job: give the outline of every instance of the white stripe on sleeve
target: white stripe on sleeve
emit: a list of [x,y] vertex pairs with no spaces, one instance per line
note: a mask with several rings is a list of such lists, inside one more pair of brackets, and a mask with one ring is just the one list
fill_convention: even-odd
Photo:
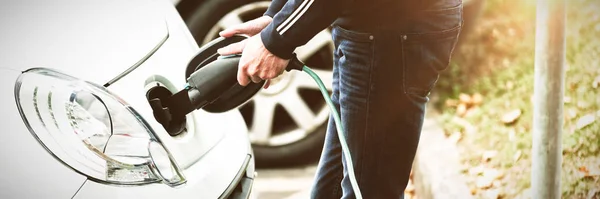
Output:
[[315,0],[309,0],[308,6],[307,4],[300,13],[300,14],[295,17],[282,31],[281,29],[280,35],[282,35],[297,21],[308,9],[314,1]]
[[297,8],[296,9],[287,19],[276,28],[276,32],[277,30],[278,32],[284,27],[297,15],[299,11],[303,9],[303,8],[307,3],[307,2],[311,0],[304,0],[301,5]]

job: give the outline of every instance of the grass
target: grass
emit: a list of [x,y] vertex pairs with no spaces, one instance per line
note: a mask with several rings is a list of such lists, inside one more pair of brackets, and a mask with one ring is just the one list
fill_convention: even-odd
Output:
[[[488,0],[484,11],[473,33],[456,52],[453,65],[441,76],[434,94],[441,99],[433,103],[442,114],[441,121],[449,137],[460,138],[457,142],[462,154],[462,158],[473,194],[479,198],[526,198],[530,187],[533,107],[532,98],[534,89],[535,5],[534,1]],[[564,127],[562,140],[563,156],[561,192],[564,198],[600,198],[600,86],[594,88],[594,83],[600,75],[600,15],[598,11],[600,4],[597,0],[568,0],[567,15],[567,67],[565,84]],[[456,103],[460,104],[460,94],[464,97],[479,93],[483,98],[482,102],[466,106],[468,111],[456,109]],[[513,123],[508,124],[501,119],[508,113],[517,110],[521,112]],[[483,175],[491,170],[496,170],[500,172],[488,184]],[[478,173],[475,168],[484,168]]]

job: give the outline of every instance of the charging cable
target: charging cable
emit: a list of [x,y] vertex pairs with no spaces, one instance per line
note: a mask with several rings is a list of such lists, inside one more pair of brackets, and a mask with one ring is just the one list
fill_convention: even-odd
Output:
[[354,168],[351,156],[345,137],[343,133],[344,129],[338,112],[330,97],[327,89],[317,74],[308,67],[309,66],[304,65],[301,70],[308,74],[314,79],[318,86],[323,96],[331,110],[336,126],[337,132],[341,146],[342,146],[342,151],[345,157],[345,160],[347,164],[347,169],[351,184],[357,199],[362,199],[362,195],[358,186],[354,172]]

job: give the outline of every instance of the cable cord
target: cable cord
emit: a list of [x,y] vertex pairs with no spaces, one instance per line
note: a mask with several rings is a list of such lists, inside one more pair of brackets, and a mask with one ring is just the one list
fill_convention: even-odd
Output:
[[302,70],[308,74],[314,79],[318,86],[323,96],[331,110],[336,126],[338,136],[342,147],[342,151],[345,157],[345,160],[347,164],[347,169],[351,184],[357,199],[362,199],[362,195],[358,186],[354,171],[354,168],[351,156],[345,137],[343,133],[344,129],[338,112],[330,97],[327,89],[318,75],[307,66],[303,66]]

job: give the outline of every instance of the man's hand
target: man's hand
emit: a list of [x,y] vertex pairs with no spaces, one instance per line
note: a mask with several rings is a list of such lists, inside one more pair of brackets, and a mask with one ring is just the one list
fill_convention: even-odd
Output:
[[[264,47],[263,43],[259,35],[255,35],[239,43],[235,48],[219,49],[219,54],[224,55],[241,50],[243,52],[239,62],[237,79],[241,86],[245,86],[251,82],[257,83],[263,80],[267,80],[275,78],[283,73],[289,61],[278,57],[274,55]],[[270,82],[266,82],[265,88],[268,88]]]
[[[230,37],[236,35],[242,35],[253,36],[259,33],[267,26],[272,22],[272,18],[268,16],[264,16],[251,20],[247,22],[230,27],[220,32],[219,35],[223,37]],[[223,55],[240,54],[244,48],[246,40],[240,42],[234,43],[224,47],[218,50],[219,54]]]
[[225,37],[230,37],[237,34],[242,34],[250,36],[253,36],[259,33],[267,26],[272,22],[272,18],[269,16],[261,16],[261,17],[251,20],[242,24],[239,24],[228,28],[220,32],[219,33],[220,36]]
[[273,19],[267,16],[264,16],[227,29],[219,33],[222,37],[230,37],[237,34],[245,34],[251,36],[251,37],[243,41],[231,44],[218,50],[219,55],[243,54],[239,62],[237,79],[240,85],[245,86],[250,83],[250,81],[257,83],[263,80],[267,80],[264,88],[268,88],[270,83],[268,80],[274,78],[282,74],[289,61],[289,60],[282,59],[274,55],[265,48],[259,34]]

